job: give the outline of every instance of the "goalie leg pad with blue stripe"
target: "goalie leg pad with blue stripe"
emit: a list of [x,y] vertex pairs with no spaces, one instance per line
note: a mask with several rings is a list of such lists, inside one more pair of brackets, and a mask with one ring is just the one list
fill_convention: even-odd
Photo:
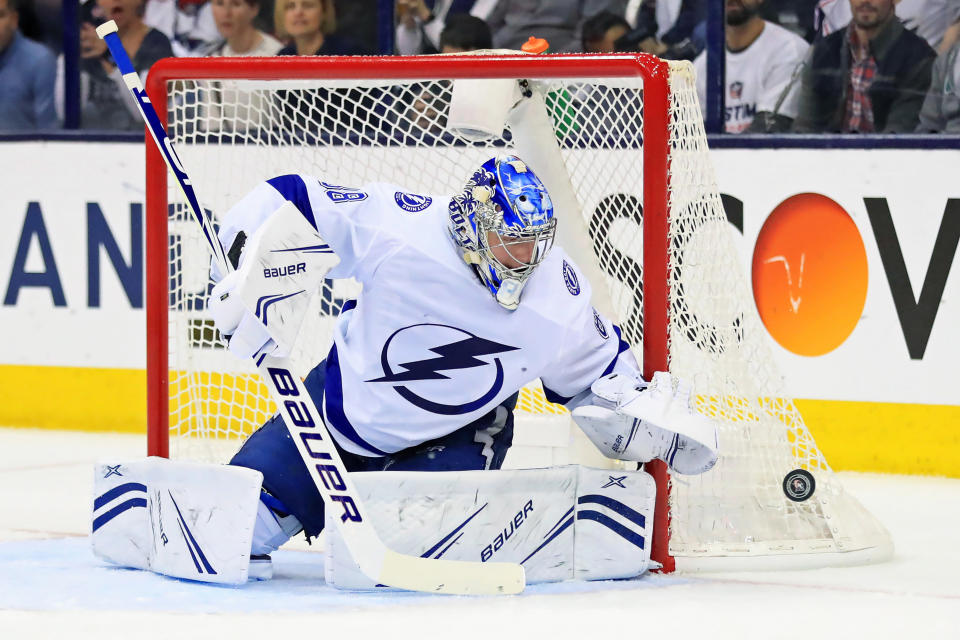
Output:
[[245,468],[177,461],[151,457],[132,461],[113,461],[98,463],[95,467],[95,490],[91,539],[94,555],[115,565],[148,570],[174,577],[213,583],[242,584],[248,580],[251,547],[260,500],[262,476],[259,472]]
[[[378,533],[390,547],[409,555],[479,562],[516,562],[524,566],[528,583],[626,578],[642,575],[649,567],[656,485],[650,475],[640,471],[610,471],[572,465],[544,469],[434,473],[402,472],[353,474]],[[360,573],[339,533],[332,526],[327,540],[325,569],[327,583],[342,589],[375,589],[376,585]]]
[[[512,442],[514,424],[513,409],[517,397],[513,395],[492,411],[447,436],[383,457],[366,457],[353,454],[338,448],[346,469],[351,472],[362,471],[447,471],[499,469]],[[299,521],[309,538],[319,535],[324,526],[324,506],[321,497],[313,488],[310,477],[286,427],[278,414],[249,436],[229,464],[258,470],[264,475],[263,488],[281,502]],[[303,380],[308,393],[316,406],[322,406],[326,369],[324,360]]]

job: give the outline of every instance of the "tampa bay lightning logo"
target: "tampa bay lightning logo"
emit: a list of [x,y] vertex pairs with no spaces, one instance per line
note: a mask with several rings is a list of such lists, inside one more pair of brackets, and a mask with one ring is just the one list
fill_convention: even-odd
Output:
[[593,311],[594,324],[596,329],[599,334],[604,340],[608,339],[609,335],[606,329],[602,319],[598,313],[594,308]]
[[403,210],[414,213],[423,211],[433,202],[431,197],[414,194],[401,192],[396,192],[394,196],[396,204]]
[[575,296],[579,294],[581,290],[575,271],[569,263],[564,259],[562,266],[564,280],[568,290],[571,294]]
[[[387,339],[381,352],[382,377],[365,381],[391,383],[398,394],[412,404],[424,410],[443,415],[457,415],[469,413],[483,407],[495,398],[503,388],[504,378],[503,366],[499,358],[485,359],[479,358],[517,350],[518,348],[481,338],[467,331],[448,325],[425,323],[400,328]],[[426,344],[439,344],[425,349],[437,355],[431,357],[423,351]],[[459,371],[453,375],[446,375],[440,371]],[[486,388],[478,398],[476,390]]]

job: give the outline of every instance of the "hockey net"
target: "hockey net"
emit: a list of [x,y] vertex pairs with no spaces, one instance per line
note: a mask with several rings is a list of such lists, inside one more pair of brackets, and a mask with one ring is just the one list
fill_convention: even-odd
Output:
[[[665,368],[693,382],[700,410],[720,423],[721,458],[713,470],[700,476],[671,479],[660,465],[653,465],[660,489],[654,557],[670,568],[688,569],[837,564],[878,560],[890,554],[890,537],[879,523],[841,487],[781,383],[725,218],[709,157],[690,65],[643,56],[495,56],[332,59],[308,58],[165,60],[150,71],[149,92],[206,209],[220,215],[261,180],[297,171],[350,187],[383,180],[420,194],[453,194],[494,151],[510,149],[520,133],[506,127],[500,136],[480,142],[463,137],[448,126],[451,91],[456,78],[516,78],[528,94],[542,97],[552,130],[540,141],[557,153],[576,198],[574,218],[560,219],[567,232],[562,242],[589,274],[600,295],[595,303],[614,317],[648,375]],[[206,242],[148,139],[148,412],[150,453],[224,462],[247,436],[274,413],[271,399],[253,368],[226,353],[203,309],[211,286]],[[573,461],[597,465],[600,456],[580,439],[565,409],[547,402],[537,382],[520,392],[515,449],[507,463],[536,467]],[[292,357],[303,376],[329,351],[332,326],[343,302],[360,294],[357,282],[328,282],[315,300]],[[817,484],[812,497],[798,502],[787,497],[784,480],[795,470],[809,471]]]

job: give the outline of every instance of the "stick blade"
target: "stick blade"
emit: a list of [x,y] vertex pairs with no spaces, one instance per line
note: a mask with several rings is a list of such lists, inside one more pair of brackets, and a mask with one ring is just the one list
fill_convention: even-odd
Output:
[[412,557],[387,550],[378,581],[382,584],[396,588],[414,591],[461,595],[509,595],[521,593],[525,586],[525,573],[522,565],[511,563],[483,563]]

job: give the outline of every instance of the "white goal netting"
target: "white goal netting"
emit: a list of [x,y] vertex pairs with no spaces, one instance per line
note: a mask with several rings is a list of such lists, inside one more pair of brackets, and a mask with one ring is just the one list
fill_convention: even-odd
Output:
[[[689,64],[670,64],[669,140],[663,152],[669,167],[668,354],[670,371],[693,381],[700,409],[720,423],[721,458],[715,469],[699,477],[674,479],[670,487],[670,550],[680,568],[725,567],[731,559],[780,557],[779,561],[812,564],[878,559],[890,553],[889,535],[858,502],[844,492],[784,389],[754,307],[717,191]],[[417,193],[453,194],[474,169],[497,150],[512,147],[516,135],[508,126],[498,138],[480,143],[460,137],[446,126],[453,80],[433,74],[425,61],[412,80],[288,79],[276,62],[276,80],[169,80],[168,129],[204,207],[217,214],[223,212],[261,180],[292,172],[314,174],[331,183],[357,186],[370,181],[391,181]],[[610,311],[642,361],[644,149],[644,81],[639,77],[602,78],[582,76],[545,79],[527,75],[524,90],[543,97],[553,130],[544,144],[557,148],[584,221],[563,242],[577,243],[603,275]],[[273,414],[272,403],[254,371],[225,353],[203,309],[209,287],[207,247],[173,183],[169,188],[169,427],[171,455],[224,461],[246,435]],[[571,443],[571,423],[564,408],[547,403],[537,382],[522,391],[518,412],[516,463],[533,466],[583,460],[589,450]],[[303,375],[328,354],[332,324],[343,302],[360,294],[356,282],[329,282],[317,297],[293,358]],[[797,468],[811,473],[817,485],[812,497],[799,503],[788,498],[783,483]],[[500,64],[491,73],[510,73]]]

